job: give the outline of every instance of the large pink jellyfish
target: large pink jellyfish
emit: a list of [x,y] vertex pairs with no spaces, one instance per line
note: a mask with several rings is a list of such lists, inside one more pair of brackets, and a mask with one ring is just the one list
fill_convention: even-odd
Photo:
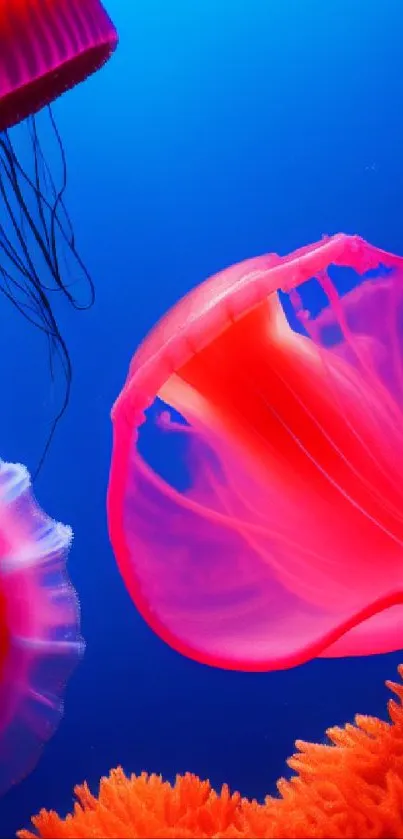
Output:
[[32,769],[39,755],[42,744],[49,739],[58,723],[63,709],[62,698],[65,682],[83,650],[83,643],[79,633],[79,610],[76,595],[68,581],[65,570],[66,556],[72,537],[71,529],[55,522],[41,511],[31,493],[29,475],[25,467],[0,461],[0,795]]
[[[360,655],[395,650],[403,645],[403,259],[380,250],[356,236],[339,234],[281,257],[272,254],[251,259],[220,272],[192,291],[156,326],[133,357],[127,381],[113,409],[114,439],[108,501],[110,535],[121,573],[138,609],[156,632],[175,649],[201,662],[230,669],[265,670],[294,666],[316,656]],[[142,455],[142,434],[154,417],[179,458],[185,451],[188,467],[186,478],[171,484],[151,468]],[[285,292],[286,319],[278,291]]]

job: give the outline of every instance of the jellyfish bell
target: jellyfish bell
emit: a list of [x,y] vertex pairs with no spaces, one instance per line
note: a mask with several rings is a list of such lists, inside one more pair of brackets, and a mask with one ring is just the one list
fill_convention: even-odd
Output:
[[10,464],[0,460],[0,795],[32,770],[40,754],[42,746],[52,735],[60,720],[63,710],[63,695],[66,682],[83,652],[84,647],[79,628],[79,604],[66,574],[66,559],[72,540],[71,529],[52,520],[39,507],[32,493],[29,472],[21,464]]
[[[45,334],[49,345],[52,375],[57,359],[65,382],[65,388],[60,407],[52,424],[40,465],[48,448],[57,424],[69,402],[72,371],[69,351],[61,332],[56,314],[55,298],[60,297],[76,309],[87,309],[94,301],[94,286],[89,273],[78,252],[73,227],[64,201],[67,184],[67,167],[63,144],[50,105],[61,95],[99,69],[110,57],[117,45],[117,32],[99,0],[9,0],[0,3],[0,292],[32,323]],[[51,168],[44,150],[37,114],[44,107],[48,114],[47,136],[55,141],[51,156],[56,162]],[[19,146],[14,127],[23,122],[24,133]],[[59,178],[52,171],[58,164]]]
[[[230,669],[267,670],[290,667],[316,656],[360,655],[397,649],[403,644],[403,496],[401,478],[403,455],[403,353],[403,259],[379,250],[358,237],[339,234],[285,256],[267,255],[232,266],[201,284],[176,305],[149,334],[132,359],[126,383],[112,410],[114,437],[108,496],[109,533],[119,567],[134,603],[153,629],[176,650],[203,663]],[[187,473],[179,482],[158,472],[145,458],[142,436],[156,416],[159,429],[185,457]],[[332,275],[343,267],[348,271],[341,284]]]
[[8,0],[0,7],[0,133],[32,115],[96,71],[107,61],[118,43],[116,30],[99,0]]

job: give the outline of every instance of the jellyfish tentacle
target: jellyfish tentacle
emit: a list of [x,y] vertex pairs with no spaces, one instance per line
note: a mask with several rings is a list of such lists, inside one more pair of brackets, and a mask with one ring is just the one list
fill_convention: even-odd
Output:
[[[0,201],[4,209],[5,222],[0,223],[0,271],[1,291],[7,300],[47,337],[49,367],[52,380],[55,374],[55,354],[59,360],[64,381],[64,390],[60,407],[53,418],[37,467],[32,474],[36,478],[44,462],[58,425],[69,404],[73,373],[71,360],[67,344],[61,332],[49,295],[56,291],[61,292],[72,307],[78,310],[86,310],[92,306],[95,300],[95,287],[90,274],[77,250],[72,223],[63,199],[67,186],[67,167],[64,146],[52,110],[49,105],[48,118],[61,158],[61,182],[57,186],[41,145],[36,116],[28,119],[28,129],[31,140],[33,175],[24,167],[14,147],[8,130],[0,136]],[[66,265],[66,274],[69,269],[69,261],[64,253],[65,249],[77,265],[89,291],[89,298],[81,301],[73,286],[77,281],[74,277],[69,284],[67,276],[63,276],[60,256],[62,251]],[[30,245],[28,235],[36,246],[50,281],[40,276],[42,271]]]

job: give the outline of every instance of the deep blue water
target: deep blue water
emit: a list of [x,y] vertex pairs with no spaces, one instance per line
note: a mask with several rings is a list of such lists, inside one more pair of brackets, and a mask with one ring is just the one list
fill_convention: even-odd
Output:
[[[140,619],[120,579],[107,536],[105,500],[111,449],[110,408],[123,383],[132,353],[148,329],[171,304],[206,276],[238,260],[267,251],[286,252],[338,230],[360,234],[378,246],[403,254],[403,55],[401,47],[403,12],[400,0],[357,2],[218,0],[109,0],[107,7],[120,32],[120,46],[104,70],[58,101],[54,109],[69,160],[69,206],[82,252],[97,284],[97,305],[87,314],[58,309],[75,368],[72,400],[35,488],[40,503],[49,514],[73,526],[75,537],[69,568],[81,602],[86,654],[68,685],[64,720],[33,773],[0,802],[0,835],[9,837],[43,806],[65,812],[71,808],[73,785],[86,779],[94,789],[101,775],[119,763],[129,771],[160,771],[168,780],[186,769],[257,798],[272,790],[297,737],[321,740],[326,726],[351,720],[356,711],[385,715],[385,678],[393,678],[400,655],[348,660],[318,660],[291,671],[253,675],[214,670],[186,660],[164,645]],[[52,413],[46,351],[42,338],[1,298],[0,350],[3,403],[0,421],[1,457],[35,467]]]

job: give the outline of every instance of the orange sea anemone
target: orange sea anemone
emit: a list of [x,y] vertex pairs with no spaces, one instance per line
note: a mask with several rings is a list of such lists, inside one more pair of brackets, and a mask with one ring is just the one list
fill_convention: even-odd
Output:
[[[289,781],[282,779],[278,782],[279,798],[267,797],[263,805],[243,798],[237,793],[231,794],[225,784],[220,793],[213,792],[209,782],[190,774],[178,776],[173,786],[154,775],[126,776],[121,768],[112,771],[108,777],[101,780],[98,798],[94,797],[86,784],[74,789],[77,800],[73,813],[62,820],[56,813],[43,810],[32,820],[37,833],[24,830],[18,833],[19,839],[110,839],[158,838],[183,839],[210,837],[229,839],[252,837],[270,839],[342,839],[403,839],[403,685],[387,682],[388,686],[399,698],[388,702],[389,722],[373,717],[357,715],[353,724],[327,730],[330,746],[297,741],[297,752],[287,763],[297,774]],[[403,666],[399,666],[399,675],[403,680]]]

